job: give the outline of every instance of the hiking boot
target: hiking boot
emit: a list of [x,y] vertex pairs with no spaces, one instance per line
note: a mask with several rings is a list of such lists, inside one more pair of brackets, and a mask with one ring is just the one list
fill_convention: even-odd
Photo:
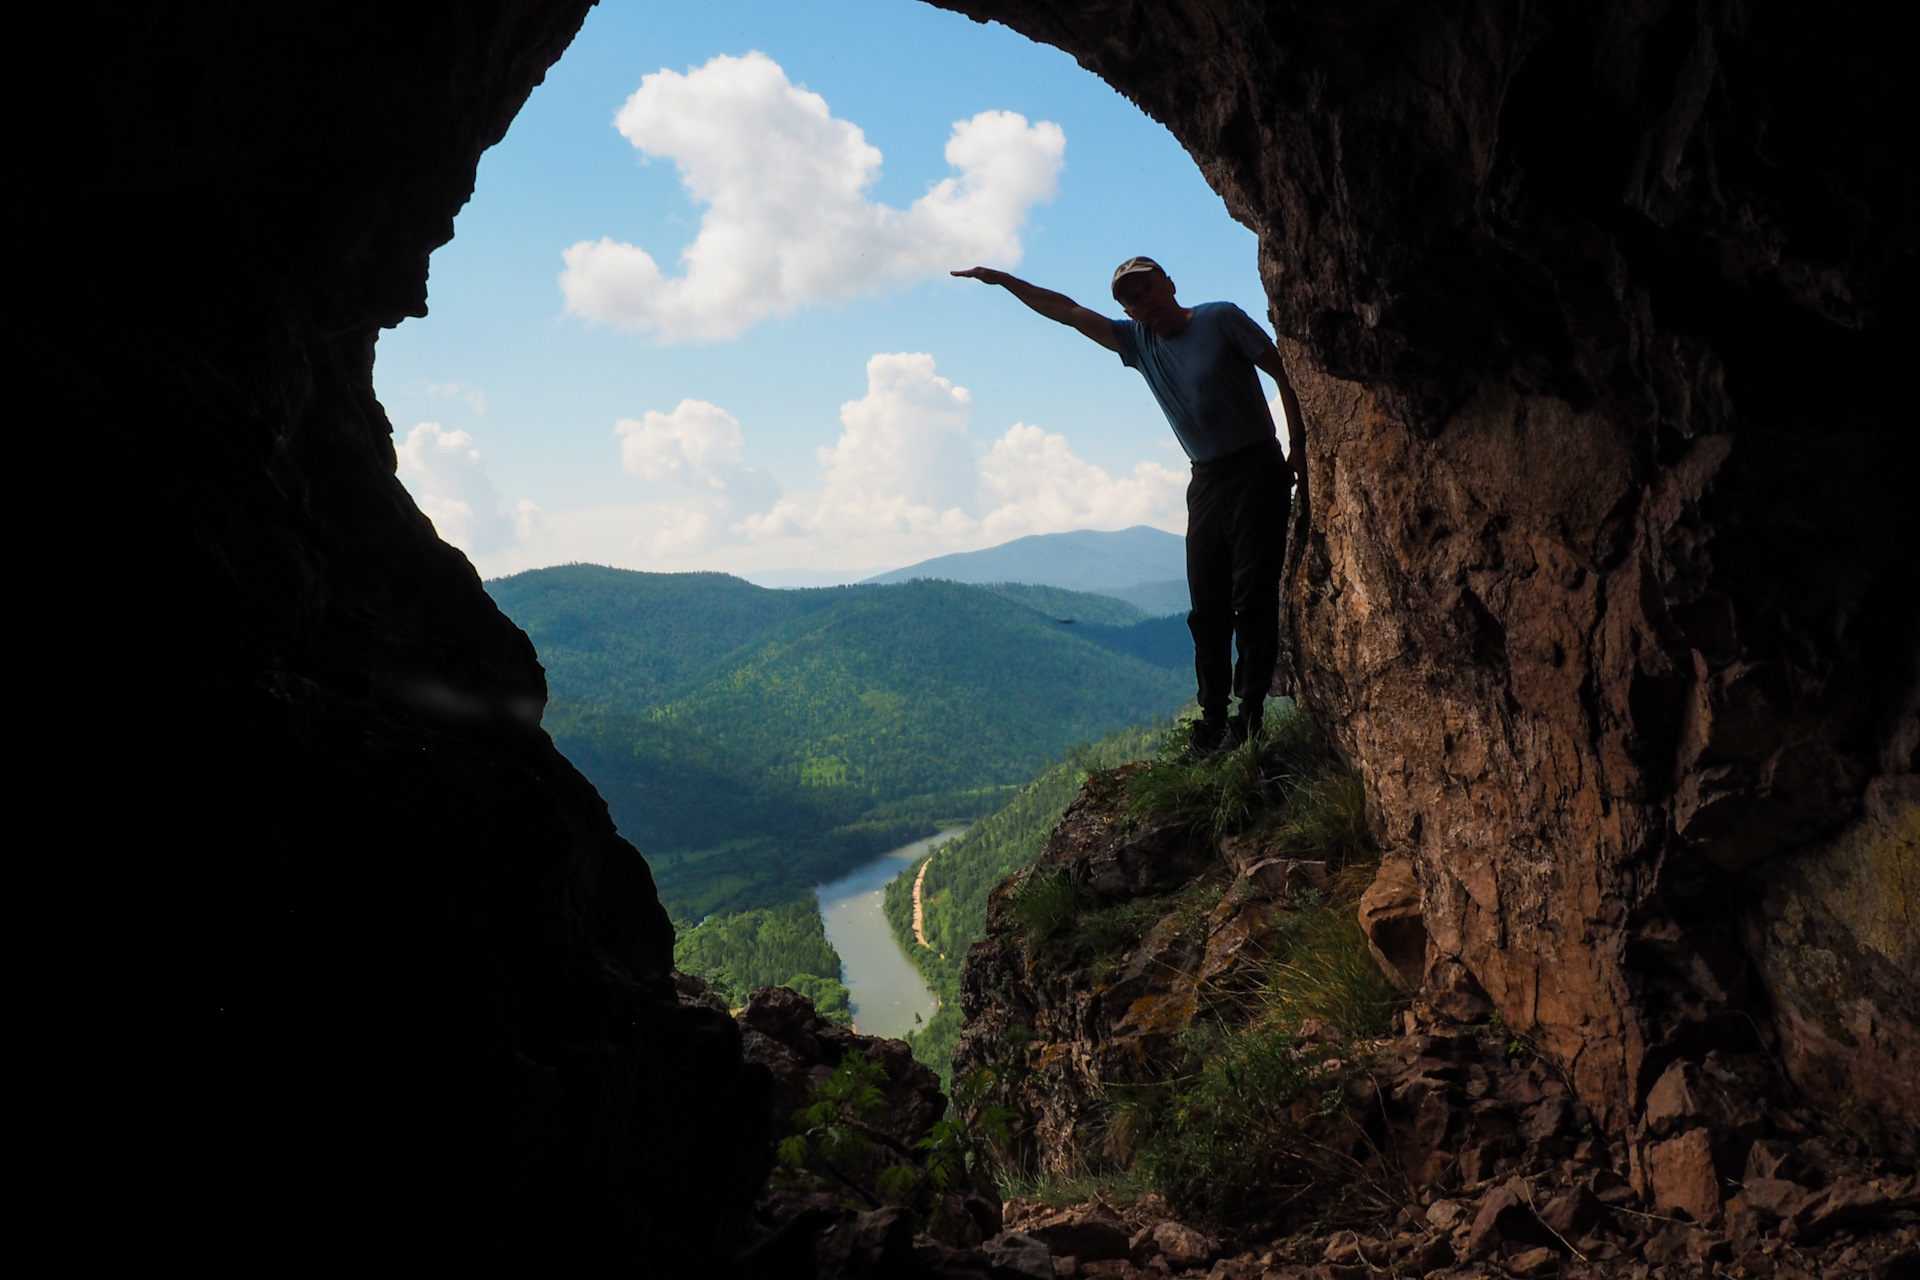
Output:
[[1232,716],[1227,720],[1224,744],[1226,749],[1234,749],[1260,736],[1263,726],[1263,716],[1257,712],[1250,714],[1244,712]]
[[1189,764],[1204,762],[1217,756],[1225,746],[1228,738],[1229,722],[1225,716],[1210,716],[1191,722],[1190,734],[1188,744],[1178,757],[1178,763]]

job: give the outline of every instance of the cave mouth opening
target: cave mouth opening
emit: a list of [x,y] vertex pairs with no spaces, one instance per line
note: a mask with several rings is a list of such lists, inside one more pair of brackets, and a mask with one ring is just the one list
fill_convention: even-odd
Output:
[[[1115,501],[1141,465],[1185,470],[1158,410],[1106,354],[1028,314],[998,291],[945,278],[949,268],[995,264],[1100,306],[1115,262],[1148,251],[1173,268],[1186,301],[1226,298],[1264,317],[1254,234],[1236,222],[1172,134],[1058,49],[930,5],[868,0],[814,12],[755,2],[677,10],[642,3],[599,5],[481,163],[472,196],[432,261],[428,312],[381,334],[374,379],[393,428],[401,478],[443,537],[466,553],[486,579],[573,560],[660,571],[721,570],[774,587],[846,582],[982,542],[982,459],[1019,423],[1057,437],[1105,478],[1104,491],[1081,496],[1078,527],[1184,526],[1177,500],[1115,512]],[[867,497],[961,511],[963,532],[942,537],[863,537],[854,529],[779,538],[763,519],[782,501],[818,517],[827,450],[844,448],[843,407],[880,403],[884,376],[912,380],[902,395],[937,399],[942,380],[965,392],[953,457],[928,454]],[[904,437],[953,425],[895,403],[881,427]],[[1008,536],[1056,530],[1015,509]],[[908,354],[925,358],[913,368],[872,362]]]

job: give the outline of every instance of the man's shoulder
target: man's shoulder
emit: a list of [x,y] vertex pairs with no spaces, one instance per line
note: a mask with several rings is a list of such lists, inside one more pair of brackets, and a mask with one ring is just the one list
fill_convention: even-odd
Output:
[[1204,316],[1216,321],[1245,321],[1251,324],[1251,319],[1244,310],[1231,301],[1212,301],[1197,304],[1193,309],[1196,318]]

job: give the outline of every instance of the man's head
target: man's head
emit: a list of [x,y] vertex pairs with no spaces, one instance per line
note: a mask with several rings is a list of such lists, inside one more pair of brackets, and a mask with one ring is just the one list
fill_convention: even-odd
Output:
[[1175,297],[1175,285],[1158,263],[1148,257],[1133,257],[1122,263],[1115,271],[1112,282],[1113,296],[1121,305],[1130,319],[1165,336],[1172,336],[1185,327],[1187,316]]

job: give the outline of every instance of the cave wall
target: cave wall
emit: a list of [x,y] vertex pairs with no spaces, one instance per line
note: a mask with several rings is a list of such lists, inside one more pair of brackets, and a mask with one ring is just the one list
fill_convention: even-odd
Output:
[[[1467,1013],[1491,1003],[1544,1044],[1617,1128],[1665,1059],[1757,1028],[1813,1096],[1912,1121],[1915,716],[1912,435],[1894,384],[1913,336],[1912,18],[1862,2],[1790,14],[1747,4],[1057,0],[953,5],[1066,49],[1170,127],[1261,246],[1259,266],[1309,413],[1309,502],[1289,599],[1299,687],[1367,781],[1383,836],[1420,878],[1430,927],[1427,998]],[[476,162],[581,23],[581,0],[320,6],[79,4],[34,15],[30,125],[0,159],[13,261],[2,322],[14,385],[40,405],[29,484],[63,489],[73,514],[31,568],[31,797],[60,814],[64,844],[33,863],[50,981],[30,983],[37,1056],[58,1065],[62,1157],[98,1185],[110,1169],[123,1237],[184,1236],[201,1253],[421,1256],[701,1274],[738,1233],[763,1105],[726,1019],[672,1000],[669,931],[642,863],[536,725],[544,684],[531,648],[396,484],[390,427],[370,388],[374,336],[424,306],[428,257],[471,190]]]
[[371,388],[376,334],[425,308],[428,253],[449,238],[479,161],[583,21],[585,0],[316,5],[71,5],[32,40],[41,99],[5,162],[11,269],[3,319],[14,386],[47,410],[31,420],[46,449],[25,481],[63,495],[26,611],[41,779],[25,792],[60,816],[44,913],[35,1057],[60,1064],[48,1159],[71,1171],[59,1195],[95,1215],[76,1246],[275,1270],[327,1260],[566,1273],[715,1274],[737,1245],[760,1161],[766,1073],[742,1065],[739,1033],[726,1014],[679,1004],[670,977],[672,931],[643,862],[538,725],[546,688],[532,645],[493,605],[464,556],[442,543],[396,479],[391,427]]
[[962,0],[947,6],[1062,47],[1169,127],[1259,244],[1259,268],[1307,416],[1308,485],[1286,605],[1299,692],[1364,777],[1384,843],[1418,875],[1429,936],[1425,999],[1460,1016],[1497,1010],[1558,1060],[1611,1128],[1629,1129],[1641,1093],[1672,1058],[1720,1047],[1773,1052],[1814,1101],[1872,1118],[1909,1146],[1920,1114],[1915,760],[1920,669],[1914,585],[1916,447],[1902,378],[1914,337],[1916,112],[1900,53],[1915,36],[1912,16],[1868,2],[1795,9],[1725,0],[1572,4],[1445,0],[1294,3]]

